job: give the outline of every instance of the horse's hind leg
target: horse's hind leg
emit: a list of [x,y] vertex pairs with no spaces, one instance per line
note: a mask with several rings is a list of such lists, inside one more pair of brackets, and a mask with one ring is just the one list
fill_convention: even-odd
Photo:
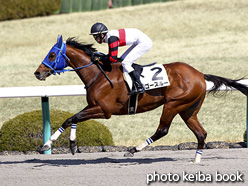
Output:
[[196,157],[195,158],[194,163],[200,163],[201,160],[202,150],[204,148],[205,140],[207,136],[207,133],[201,125],[198,120],[197,115],[198,112],[200,108],[192,112],[192,110],[187,110],[180,113],[180,115],[190,129],[195,135],[198,141],[198,145],[196,153]]
[[161,138],[166,135],[167,135],[172,121],[175,116],[176,116],[177,112],[175,108],[175,107],[171,106],[174,104],[166,104],[163,109],[163,113],[160,119],[160,124],[157,129],[154,135],[147,139],[145,142],[138,146],[133,148],[127,153],[123,156],[129,156],[127,157],[133,156],[134,153],[137,152],[141,151],[143,149],[147,146]]

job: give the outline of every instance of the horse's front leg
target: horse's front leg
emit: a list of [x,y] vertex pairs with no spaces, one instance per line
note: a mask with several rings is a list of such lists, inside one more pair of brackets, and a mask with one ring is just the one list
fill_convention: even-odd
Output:
[[42,151],[46,151],[50,149],[53,142],[62,134],[65,129],[71,126],[70,143],[70,148],[73,155],[74,155],[77,149],[77,147],[75,143],[76,137],[76,131],[77,123],[85,121],[89,119],[103,119],[108,118],[110,117],[110,113],[109,115],[105,114],[100,106],[96,106],[92,107],[87,106],[86,108],[81,111],[70,118],[67,119],[62,125],[50,138],[44,145],[41,150]]
[[73,156],[75,154],[77,150],[77,146],[75,140],[76,142],[76,131],[77,123],[80,122],[85,121],[89,119],[101,119],[107,118],[102,109],[100,106],[96,106],[98,107],[93,107],[91,108],[87,107],[83,110],[72,117],[66,120],[62,126],[63,128],[67,128],[67,127],[71,126],[70,141],[70,149]]

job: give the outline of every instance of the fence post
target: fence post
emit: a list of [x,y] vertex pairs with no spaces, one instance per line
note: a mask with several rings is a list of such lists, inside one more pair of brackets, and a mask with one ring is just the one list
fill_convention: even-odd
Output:
[[[42,97],[42,111],[43,127],[43,144],[44,144],[48,141],[51,136],[51,130],[50,119],[49,102],[49,98],[47,97]],[[51,149],[47,151],[42,152],[45,154],[51,154]]]
[[247,100],[246,113],[246,137],[247,149],[248,147],[248,132],[247,134],[248,126],[248,97],[247,95]]

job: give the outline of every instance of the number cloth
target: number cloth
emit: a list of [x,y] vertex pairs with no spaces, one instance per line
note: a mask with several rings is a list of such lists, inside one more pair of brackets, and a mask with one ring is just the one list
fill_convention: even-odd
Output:
[[[143,67],[142,73],[140,77],[141,82],[146,90],[149,90],[167,86],[171,85],[170,84],[167,73],[163,65],[161,64],[155,64],[155,65]],[[132,87],[132,81],[128,73],[126,72],[124,72],[125,81],[126,81],[131,91]]]

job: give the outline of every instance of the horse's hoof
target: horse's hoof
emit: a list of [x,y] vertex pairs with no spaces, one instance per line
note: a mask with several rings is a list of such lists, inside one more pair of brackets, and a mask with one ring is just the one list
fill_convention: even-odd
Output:
[[77,151],[77,146],[73,146],[75,147],[70,147],[70,149],[73,156]]
[[135,155],[133,153],[127,152],[124,154],[124,157],[133,157]]
[[70,141],[70,149],[73,156],[77,151],[77,147],[75,143],[75,141]]
[[43,151],[47,151],[51,149],[51,147],[47,145],[44,145],[41,149],[42,153]]

